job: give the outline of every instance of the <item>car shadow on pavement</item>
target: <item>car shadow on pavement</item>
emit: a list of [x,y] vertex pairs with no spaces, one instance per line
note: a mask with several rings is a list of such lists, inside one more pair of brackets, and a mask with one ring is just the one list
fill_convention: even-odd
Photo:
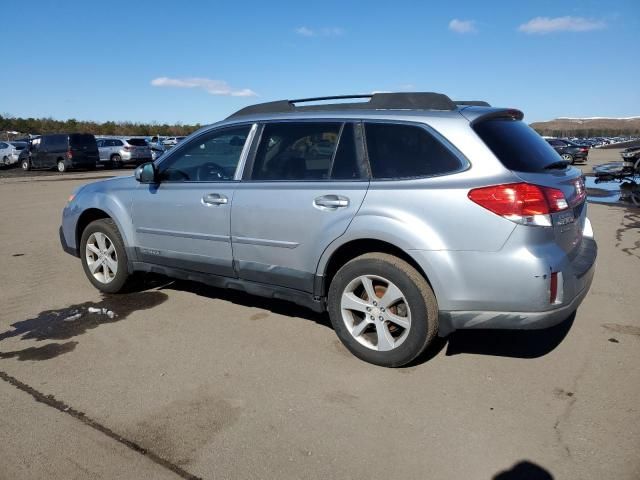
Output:
[[257,296],[236,290],[218,288],[195,282],[180,280],[177,280],[166,283],[159,290],[167,289],[188,292],[200,296],[212,299],[218,299],[231,302],[235,304],[247,307],[265,309],[275,314],[293,317],[297,317],[313,321],[320,325],[332,328],[328,315],[325,313],[318,313],[311,310],[288,301]]
[[514,465],[511,469],[500,472],[495,475],[491,480],[553,480],[554,478],[550,472],[540,466],[528,461],[524,460]]
[[[570,330],[575,317],[575,313],[562,323],[553,327],[541,330],[459,330],[444,338],[436,337],[428,348],[416,359],[405,367],[414,367],[427,362],[436,357],[446,346],[446,356],[462,354],[475,354],[522,358],[537,358],[554,350],[562,341]],[[306,319],[332,329],[328,313],[318,313],[288,301],[256,296],[241,291],[218,288],[195,282],[180,280],[174,280],[155,274],[147,274],[143,289],[173,290],[187,292],[207,298],[228,301],[241,306],[267,310],[275,314]]]
[[476,354],[520,358],[536,358],[547,354],[554,350],[565,338],[572,326],[575,318],[575,312],[563,322],[555,326],[540,330],[483,330],[477,329],[459,330],[449,335],[448,340],[446,354],[448,356],[460,354]]

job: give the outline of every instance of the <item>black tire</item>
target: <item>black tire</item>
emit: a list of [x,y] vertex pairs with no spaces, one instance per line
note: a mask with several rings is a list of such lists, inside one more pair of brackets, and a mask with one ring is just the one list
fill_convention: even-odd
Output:
[[23,159],[21,163],[21,167],[23,171],[30,171],[32,167],[29,159]]
[[[385,253],[369,253],[352,259],[341,268],[332,279],[328,296],[328,310],[334,330],[341,341],[355,356],[367,362],[386,367],[399,367],[407,364],[414,360],[425,350],[435,337],[438,329],[438,305],[433,291],[423,276],[413,267],[403,260]],[[348,329],[342,315],[341,301],[344,291],[352,281],[364,275],[378,276],[388,280],[397,286],[406,300],[411,314],[411,324],[406,337],[397,347],[387,351],[378,351],[367,347],[354,338]]]
[[56,164],[57,171],[61,173],[64,173],[68,171],[67,165],[66,164],[63,159],[59,159]]
[[117,169],[122,168],[122,160],[120,155],[118,154],[113,154],[110,158],[110,162],[111,167]]
[[[105,293],[116,293],[124,291],[129,287],[129,282],[132,278],[128,271],[128,259],[122,237],[114,221],[108,218],[93,221],[86,227],[81,236],[80,249],[80,256],[84,272],[91,283],[99,290]],[[87,243],[91,235],[96,232],[99,232],[105,235],[115,248],[117,259],[117,271],[114,278],[108,283],[104,283],[95,278],[89,268],[87,261]]]
[[3,159],[3,165],[7,166],[8,164],[9,166],[9,160],[7,156],[4,156]]

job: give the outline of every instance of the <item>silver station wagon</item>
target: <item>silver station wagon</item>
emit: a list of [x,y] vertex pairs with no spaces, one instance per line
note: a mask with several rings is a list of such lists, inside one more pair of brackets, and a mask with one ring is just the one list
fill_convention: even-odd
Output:
[[562,322],[576,310],[589,290],[594,272],[597,249],[587,211],[582,173],[567,163],[545,141],[522,121],[522,112],[476,101],[458,102],[437,93],[384,93],[371,95],[278,101],[244,108],[223,121],[197,131],[153,163],[138,166],[134,176],[113,178],[84,186],[74,192],[64,210],[60,232],[63,249],[79,257],[89,281],[102,292],[115,293],[129,287],[136,272],[153,272],[294,302],[318,311],[328,311],[337,336],[353,354],[370,363],[392,367],[404,365],[417,358],[436,336],[467,328],[540,329]]

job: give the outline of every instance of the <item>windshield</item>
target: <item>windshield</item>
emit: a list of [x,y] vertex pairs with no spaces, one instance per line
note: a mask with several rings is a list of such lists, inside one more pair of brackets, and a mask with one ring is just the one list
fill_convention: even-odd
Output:
[[514,171],[527,172],[539,172],[544,171],[550,165],[558,163],[561,159],[554,149],[539,135],[524,122],[510,118],[493,118],[477,123],[473,128],[479,136],[506,168]]

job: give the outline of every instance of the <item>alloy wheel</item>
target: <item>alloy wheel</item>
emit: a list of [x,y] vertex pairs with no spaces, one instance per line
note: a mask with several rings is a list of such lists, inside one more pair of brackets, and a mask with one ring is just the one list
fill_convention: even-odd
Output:
[[407,337],[411,326],[411,312],[405,296],[397,286],[383,277],[374,275],[364,275],[356,278],[349,283],[344,290],[341,299],[341,306],[342,318],[347,329],[354,339],[367,348],[377,351],[390,351],[401,345]]

